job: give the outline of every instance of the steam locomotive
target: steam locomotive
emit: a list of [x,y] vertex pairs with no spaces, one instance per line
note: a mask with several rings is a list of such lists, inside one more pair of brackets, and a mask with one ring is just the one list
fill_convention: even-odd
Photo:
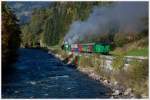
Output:
[[65,44],[61,47],[66,51],[71,52],[86,53],[98,53],[105,54],[109,54],[110,48],[110,44],[108,43],[93,43],[79,44],[73,44],[63,43]]

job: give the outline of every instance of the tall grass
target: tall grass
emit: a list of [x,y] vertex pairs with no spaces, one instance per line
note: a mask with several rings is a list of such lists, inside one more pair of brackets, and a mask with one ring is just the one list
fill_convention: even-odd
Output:
[[128,70],[119,69],[121,70],[119,71],[118,72],[113,74],[113,76],[115,79],[115,80],[119,82],[126,87],[128,87],[129,89],[129,87],[133,89],[133,92],[137,95],[135,96],[140,97],[142,95],[148,96],[148,62],[147,60],[145,61],[141,61],[143,62],[137,61],[132,61],[129,66]]
[[103,60],[100,56],[92,55],[86,57],[84,56],[81,57],[79,66],[83,68],[89,69],[93,69],[96,74],[104,78],[112,81],[116,81],[120,83],[122,85],[127,88],[132,88],[133,91],[137,97],[140,97],[142,95],[148,96],[148,61],[134,61],[130,62],[130,64],[127,70],[124,70],[124,59],[122,55],[118,56],[114,60],[112,66],[113,64],[113,70],[115,71],[108,71],[103,64],[102,65]]

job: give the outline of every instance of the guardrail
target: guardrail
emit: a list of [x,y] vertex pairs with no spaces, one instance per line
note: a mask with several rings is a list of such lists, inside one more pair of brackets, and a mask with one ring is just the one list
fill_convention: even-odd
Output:
[[[116,58],[114,56],[110,56],[102,55],[100,57],[102,61],[102,65],[101,66],[107,69],[112,70],[113,70],[112,64],[114,59]],[[124,59],[124,69],[127,69],[129,66],[131,61],[135,60],[139,61],[148,60],[148,57],[138,56],[125,56]]]

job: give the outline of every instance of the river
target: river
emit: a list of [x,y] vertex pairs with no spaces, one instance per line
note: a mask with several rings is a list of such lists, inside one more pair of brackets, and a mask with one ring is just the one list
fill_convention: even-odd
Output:
[[110,89],[106,87],[102,84],[101,83],[90,78],[86,75],[80,72],[76,69],[70,67],[68,67],[72,65],[67,65],[63,64],[63,62],[53,56],[53,55],[39,49],[19,49],[19,56],[18,60],[14,65],[14,70],[10,71],[10,73],[5,76],[5,81],[2,82],[2,98],[109,98],[110,90]]

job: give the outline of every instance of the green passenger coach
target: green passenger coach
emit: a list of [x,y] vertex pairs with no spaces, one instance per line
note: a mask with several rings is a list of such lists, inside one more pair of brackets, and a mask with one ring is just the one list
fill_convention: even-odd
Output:
[[105,54],[109,53],[110,49],[110,45],[109,44],[105,44],[100,43],[96,44],[93,46],[93,52],[98,53],[104,53]]

